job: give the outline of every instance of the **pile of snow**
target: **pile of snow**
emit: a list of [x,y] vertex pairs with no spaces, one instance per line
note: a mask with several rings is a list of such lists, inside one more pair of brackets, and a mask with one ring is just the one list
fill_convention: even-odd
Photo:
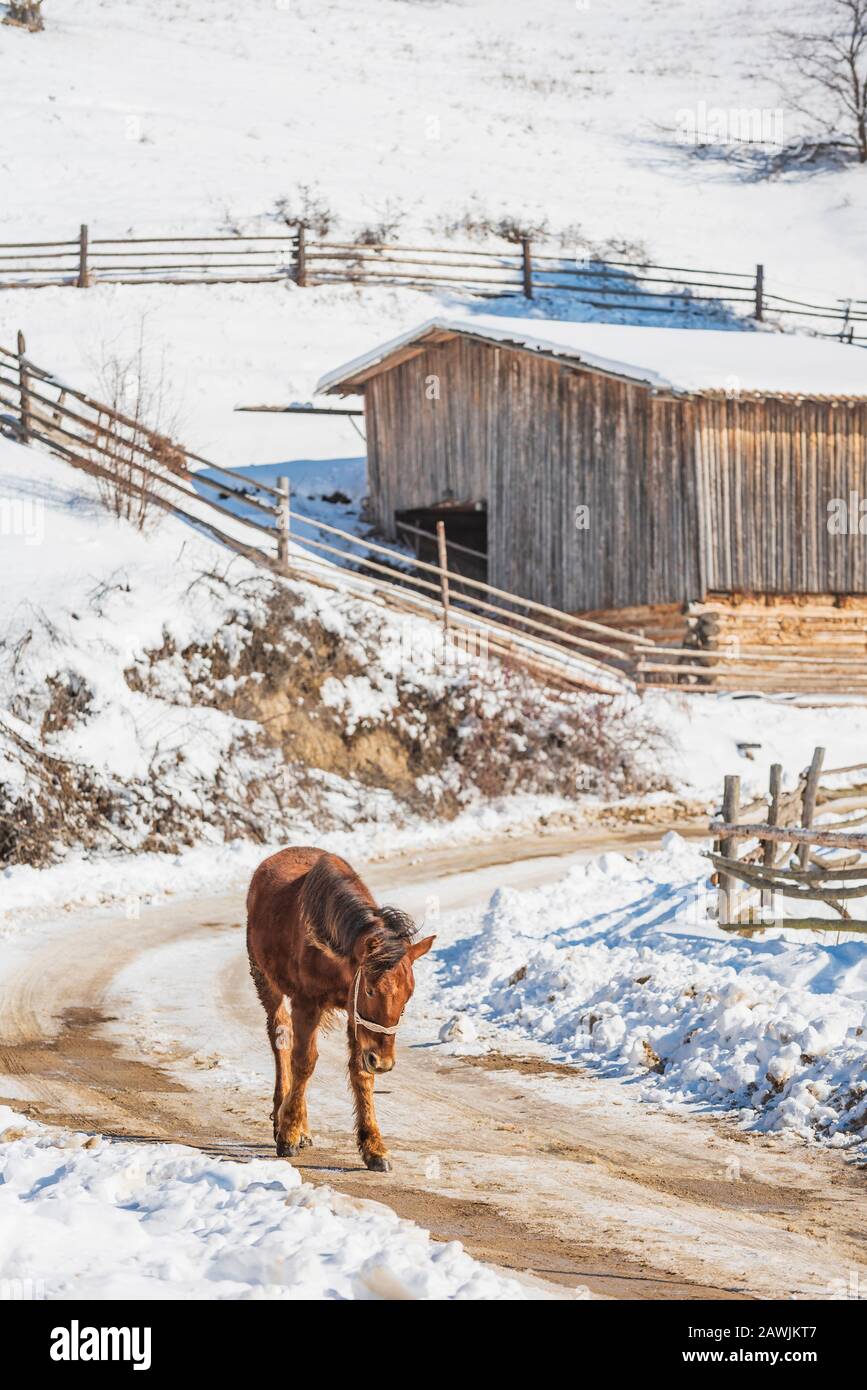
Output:
[[260,1159],[244,1162],[216,1159],[182,1146],[117,1142],[41,1127],[0,1106],[0,1287],[46,1298],[123,1299],[469,1299],[502,1300],[534,1297],[528,1287],[472,1260],[457,1241],[437,1246],[426,1232],[379,1203],[355,1200],[304,1183],[290,1164]]
[[[707,859],[672,833],[657,852],[638,851],[631,860],[614,853],[573,869],[561,880],[532,891],[497,890],[485,911],[457,914],[449,929],[454,941],[441,972],[436,1001],[444,1011],[459,1011],[477,1024],[482,1046],[508,1047],[528,1038],[545,1045],[555,1057],[638,1079],[647,1099],[738,1109],[745,1124],[760,1130],[793,1130],[843,1146],[860,1144],[867,1124],[867,946],[863,938],[837,941],[836,934],[770,931],[751,939],[728,937],[708,919]],[[452,1050],[461,1051],[461,1030],[449,1030]]]

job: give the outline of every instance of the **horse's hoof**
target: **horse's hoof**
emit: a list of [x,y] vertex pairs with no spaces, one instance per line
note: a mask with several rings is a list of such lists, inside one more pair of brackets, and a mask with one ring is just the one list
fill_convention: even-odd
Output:
[[383,1172],[389,1172],[391,1169],[391,1165],[388,1159],[382,1155],[369,1155],[364,1157],[364,1161],[368,1169],[372,1171]]
[[305,1133],[300,1136],[298,1147],[301,1149],[313,1146],[314,1141],[311,1135],[307,1133]]

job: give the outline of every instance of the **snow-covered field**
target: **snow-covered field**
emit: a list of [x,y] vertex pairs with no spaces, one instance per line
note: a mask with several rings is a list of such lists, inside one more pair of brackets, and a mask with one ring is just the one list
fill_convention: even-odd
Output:
[[281,198],[297,208],[303,187],[340,217],[339,232],[384,224],[411,242],[465,216],[543,219],[577,247],[611,240],[644,245],[657,262],[747,270],[764,261],[772,288],[863,297],[863,226],[867,192],[858,167],[764,180],[721,161],[696,159],[677,137],[688,123],[701,127],[703,110],[766,112],[775,138],[789,140],[809,127],[781,90],[785,65],[770,58],[774,30],[797,27],[817,14],[818,0],[777,0],[721,6],[712,0],[610,0],[606,4],[536,0],[530,24],[525,4],[510,0],[334,0],[325,7],[308,0],[161,0],[117,0],[52,0],[40,36],[4,29],[0,38],[0,116],[8,133],[3,172],[16,194],[3,207],[4,240],[70,237],[87,221],[93,236],[261,228]]
[[441,967],[435,988],[438,1007],[453,1010],[442,1035],[453,1051],[517,1050],[529,1040],[560,1061],[580,1062],[606,1075],[625,1078],[649,1101],[737,1111],[745,1127],[768,1131],[791,1130],[862,1154],[867,1116],[867,950],[862,937],[771,930],[749,940],[724,935],[709,918],[708,863],[696,849],[671,832],[656,852],[608,853],[529,893],[498,889],[484,910],[451,915],[437,945]]
[[211,1158],[181,1146],[111,1142],[100,1137],[47,1129],[0,1105],[0,1297],[62,1299],[332,1299],[336,1300],[521,1299],[541,1296],[536,1290],[472,1260],[457,1242],[435,1245],[427,1232],[376,1202],[353,1200],[303,1182],[291,1165],[256,1159],[246,1162]]

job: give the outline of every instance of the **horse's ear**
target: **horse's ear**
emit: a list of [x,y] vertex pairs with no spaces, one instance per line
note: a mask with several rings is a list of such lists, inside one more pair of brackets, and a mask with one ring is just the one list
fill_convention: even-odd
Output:
[[362,962],[372,955],[382,946],[383,940],[382,933],[374,932],[369,935],[362,938],[360,942],[360,958]]
[[409,947],[407,954],[411,961],[415,961],[427,953],[431,948],[436,938],[434,934],[415,943]]

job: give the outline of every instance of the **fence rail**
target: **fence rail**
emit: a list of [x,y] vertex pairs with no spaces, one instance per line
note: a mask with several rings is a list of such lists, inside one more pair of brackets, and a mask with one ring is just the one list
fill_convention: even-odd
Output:
[[476,297],[569,295],[573,303],[611,314],[682,314],[696,308],[797,326],[846,342],[867,345],[867,300],[854,298],[815,302],[773,292],[762,264],[746,272],[598,258],[576,258],[528,238],[493,249],[314,239],[304,227],[292,227],[281,233],[130,237],[93,237],[85,224],[76,236],[65,240],[0,244],[0,288],[34,288],[62,285],[84,288],[97,284],[202,284],[294,282],[302,287],[333,284],[374,285],[470,293]]

